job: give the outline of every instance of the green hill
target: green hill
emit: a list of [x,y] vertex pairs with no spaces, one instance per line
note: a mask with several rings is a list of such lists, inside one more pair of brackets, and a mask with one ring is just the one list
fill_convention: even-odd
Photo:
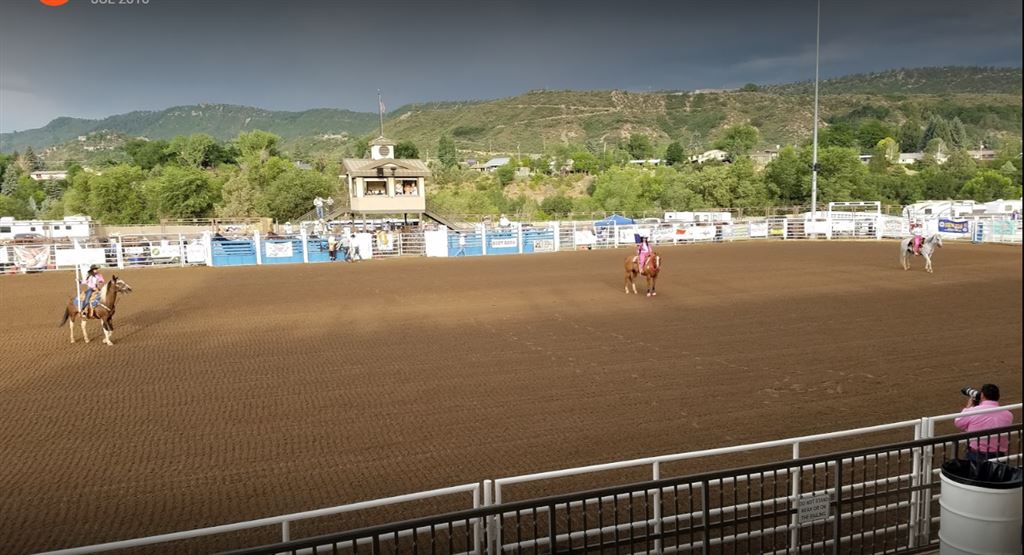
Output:
[[[995,93],[1020,95],[1022,91],[1022,68],[947,66],[890,70],[881,72],[851,75],[820,81],[818,91],[822,94],[991,94]],[[813,80],[796,83],[764,86],[763,91],[781,94],[813,94]]]
[[222,141],[233,138],[243,131],[262,129],[279,135],[284,139],[330,135],[360,135],[368,132],[378,123],[376,114],[336,109],[315,109],[298,112],[273,111],[250,107],[219,104],[205,104],[173,107],[160,111],[140,111],[117,115],[100,120],[89,120],[64,117],[55,119],[42,128],[17,132],[0,134],[0,151],[9,152],[30,146],[38,150],[98,131],[109,131],[154,139],[168,139],[178,135],[197,133],[207,133]]
[[[708,148],[729,125],[748,123],[759,128],[763,146],[799,143],[810,139],[813,108],[807,83],[763,87],[758,90],[715,92],[533,91],[513,97],[482,101],[411,103],[388,114],[384,125],[388,138],[414,141],[424,156],[433,156],[440,135],[449,134],[465,154],[544,153],[561,144],[585,144],[593,149],[612,148],[631,134],[645,134],[659,147],[678,140],[688,152]],[[830,123],[877,119],[894,128],[911,119],[923,125],[932,114],[961,120],[971,141],[993,145],[1021,140],[1021,69],[941,67],[897,70],[825,80],[821,102],[821,120]],[[39,152],[55,144],[68,146],[50,152],[72,157],[80,137],[100,131],[153,139],[203,132],[225,141],[246,130],[262,129],[282,136],[282,148],[298,158],[313,156],[337,158],[350,154],[350,137],[377,135],[377,114],[331,109],[283,112],[240,106],[214,104],[176,107],[154,112],[133,112],[97,120],[59,118],[39,129],[0,135],[0,150],[9,152],[31,146]]]

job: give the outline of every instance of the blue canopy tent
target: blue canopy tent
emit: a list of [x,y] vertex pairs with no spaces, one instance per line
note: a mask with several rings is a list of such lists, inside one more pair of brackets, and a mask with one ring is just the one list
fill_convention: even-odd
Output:
[[636,222],[633,220],[617,214],[614,214],[604,219],[594,222],[594,227],[604,227],[616,225],[631,225]]

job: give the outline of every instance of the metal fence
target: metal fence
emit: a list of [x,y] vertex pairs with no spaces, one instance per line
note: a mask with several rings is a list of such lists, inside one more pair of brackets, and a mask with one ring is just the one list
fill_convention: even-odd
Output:
[[[827,553],[840,537],[844,553],[874,553],[882,546],[907,552],[937,542],[938,493],[934,485],[942,461],[955,457],[965,438],[988,434],[935,437],[935,426],[961,416],[956,413],[842,431],[531,474],[195,530],[56,551],[59,555],[80,555],[155,545],[170,549],[174,542],[216,538],[235,532],[277,526],[285,543],[244,553],[280,553],[333,545],[339,552],[408,553],[543,553],[572,551],[686,553],[806,552]],[[471,501],[462,511],[290,542],[294,526],[313,519],[424,500],[435,500],[470,495]],[[669,479],[670,465],[688,461],[714,462],[721,455],[733,456],[774,449],[791,453],[791,460],[741,470],[704,473],[680,472]],[[556,491],[555,481],[576,478],[578,484],[622,483],[617,474],[602,477],[600,473],[629,471],[646,469],[651,478],[640,485],[618,486],[538,500],[535,495],[511,501],[511,486],[535,485],[527,491]],[[801,451],[820,451],[852,441],[877,445],[878,435],[912,432],[914,440],[829,455],[801,456]],[[1021,465],[1021,426],[1007,428],[1013,439],[1006,461]],[[1022,403],[975,411],[974,415],[1004,409],[1019,414]],[[810,519],[827,504],[831,520]]]
[[[357,232],[353,256],[358,259],[422,256],[452,257],[551,252],[613,248],[634,245],[640,236],[647,236],[655,246],[739,241],[806,240],[884,240],[909,236],[909,227],[906,218],[873,214],[829,213],[829,217],[812,222],[802,217],[769,217],[733,222],[640,223],[623,225],[573,221],[512,224],[504,227],[479,224],[464,230],[395,229]],[[257,231],[245,235],[229,237],[214,234],[103,238],[84,242],[76,241],[0,244],[0,273],[22,273],[72,269],[77,265],[100,264],[108,267],[127,268],[202,265],[221,266],[329,262],[328,233],[313,235],[301,229],[299,234],[264,235]],[[1022,244],[1022,228],[1020,220],[975,218],[961,221],[937,219],[926,222],[927,233],[939,233],[947,241]],[[334,235],[341,243],[343,232]],[[339,249],[338,260],[346,258]]]
[[1018,425],[993,430],[926,439],[775,463],[638,483],[496,505],[289,542],[227,552],[231,555],[263,555],[316,552],[347,553],[506,553],[529,554],[566,553],[823,553],[914,553],[932,549],[938,545],[937,529],[939,492],[932,479],[944,461],[957,457],[969,439],[981,437],[1008,437],[1011,452],[1000,460],[1020,466],[1022,427]]

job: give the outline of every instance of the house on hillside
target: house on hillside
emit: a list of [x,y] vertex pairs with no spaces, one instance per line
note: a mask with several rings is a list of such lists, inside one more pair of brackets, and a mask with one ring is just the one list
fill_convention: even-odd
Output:
[[67,171],[61,170],[39,170],[29,173],[30,178],[36,181],[65,180],[68,174]]
[[486,162],[472,165],[471,168],[483,172],[493,172],[510,161],[510,157],[497,157],[491,159]]
[[698,155],[690,156],[690,162],[693,163],[702,164],[711,161],[715,161],[726,162],[730,161],[730,156],[728,152],[718,149],[712,149]]
[[661,159],[639,159],[637,160],[629,160],[628,163],[632,165],[647,166],[656,166],[663,165],[664,161]]
[[764,166],[779,157],[779,144],[773,149],[765,149],[752,152],[749,156],[752,161],[757,165]]
[[967,153],[972,159],[980,161],[988,161],[995,160],[997,156],[997,151],[989,149],[981,149],[977,150],[967,150]]

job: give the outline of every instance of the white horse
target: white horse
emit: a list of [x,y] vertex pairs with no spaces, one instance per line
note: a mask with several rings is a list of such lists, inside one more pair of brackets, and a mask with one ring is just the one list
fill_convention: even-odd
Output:
[[[932,257],[936,248],[942,247],[942,240],[940,235],[936,233],[924,240],[919,253],[925,258],[925,270],[930,273],[933,273],[932,264]],[[913,236],[902,240],[900,244],[900,251],[899,255],[901,264],[906,271],[910,269],[909,257],[913,255]]]

